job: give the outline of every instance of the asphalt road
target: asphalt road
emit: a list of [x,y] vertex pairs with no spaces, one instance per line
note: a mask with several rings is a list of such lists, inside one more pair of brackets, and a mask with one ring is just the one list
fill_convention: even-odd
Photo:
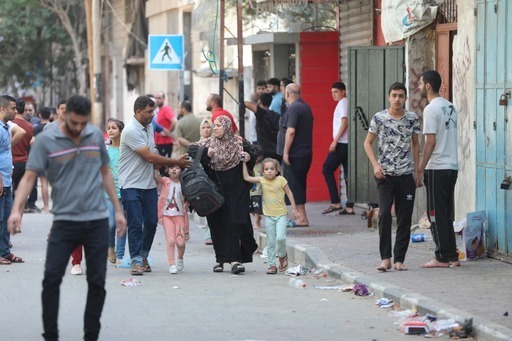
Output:
[[[373,297],[359,297],[349,293],[317,289],[313,286],[328,286],[344,284],[336,280],[309,275],[304,278],[308,286],[303,290],[288,287],[289,276],[282,273],[277,275],[265,275],[267,267],[264,259],[257,256],[252,264],[246,264],[246,273],[242,275],[231,275],[227,266],[224,273],[213,273],[214,255],[212,247],[203,245],[203,231],[193,223],[191,227],[191,239],[187,245],[184,271],[176,275],[169,275],[163,233],[159,226],[151,255],[153,262],[153,272],[137,278],[141,282],[140,286],[126,287],[121,285],[121,281],[130,278],[129,270],[109,265],[107,277],[107,297],[102,318],[101,340],[347,340],[398,340],[411,337],[400,334],[395,324],[399,319],[389,315],[388,311],[375,306]],[[13,252],[25,259],[26,263],[0,267],[0,305],[4,315],[0,323],[0,340],[40,340],[42,331],[40,295],[46,244],[46,236],[51,223],[51,215],[29,214],[24,216],[23,232],[13,238],[14,245]],[[86,276],[71,276],[69,266],[61,288],[61,299],[59,321],[61,340],[78,340],[82,338],[82,325],[86,294]]]

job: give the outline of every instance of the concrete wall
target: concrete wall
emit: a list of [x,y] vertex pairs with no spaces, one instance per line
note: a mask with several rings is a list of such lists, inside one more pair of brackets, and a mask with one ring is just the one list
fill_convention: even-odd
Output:
[[476,73],[475,38],[476,18],[474,14],[474,0],[458,0],[458,31],[453,41],[453,75],[452,79],[453,87],[453,100],[458,112],[459,154],[459,171],[457,183],[455,190],[455,220],[458,221],[465,217],[467,212],[475,211],[476,207],[476,132],[473,128],[473,121],[475,121],[475,106],[476,100],[475,95]]

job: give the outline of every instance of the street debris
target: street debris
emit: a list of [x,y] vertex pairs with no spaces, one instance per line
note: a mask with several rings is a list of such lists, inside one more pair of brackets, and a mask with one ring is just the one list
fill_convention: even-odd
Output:
[[305,289],[306,287],[306,283],[301,279],[294,278],[290,278],[289,282],[289,286],[293,288],[300,289]]
[[299,264],[300,265],[298,265],[294,267],[290,267],[285,271],[286,275],[293,276],[304,276],[308,274],[309,273],[309,269]]
[[131,279],[125,279],[121,280],[121,285],[124,286],[128,287],[135,286],[140,286],[141,284],[141,282],[140,281],[133,278],[129,278]]
[[352,290],[355,295],[358,296],[367,296],[371,294],[369,292],[365,285],[361,283],[356,283],[358,284],[355,284]]
[[377,300],[375,300],[375,304],[381,308],[392,308],[394,305],[394,301],[384,297]]
[[[400,308],[396,305],[392,308],[397,310],[390,312],[389,316],[401,317],[395,324],[397,325],[400,332],[407,335],[422,335],[429,338],[440,337],[444,335],[448,335],[452,338],[460,339],[461,338],[472,340],[472,319],[470,319],[462,326],[453,319],[439,319],[435,316],[430,314],[423,316],[416,312],[416,308],[405,310],[399,310]],[[385,302],[385,300],[381,301],[382,299],[377,301]]]
[[[315,285],[314,288],[322,290],[331,290],[342,291],[343,286],[339,285],[333,286],[319,286]],[[352,288],[349,289],[352,290]]]
[[431,225],[431,224],[426,213],[420,218],[420,219],[418,223],[419,228],[424,229],[429,229]]

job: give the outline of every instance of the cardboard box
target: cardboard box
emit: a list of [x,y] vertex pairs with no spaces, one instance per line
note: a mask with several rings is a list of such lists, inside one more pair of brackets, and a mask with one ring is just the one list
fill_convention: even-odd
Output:
[[483,238],[484,236],[484,229],[486,221],[486,216],[485,211],[469,212],[465,221],[464,220],[458,223],[454,223],[454,228],[457,246],[457,251],[459,255],[459,260],[473,260],[485,257],[485,246]]

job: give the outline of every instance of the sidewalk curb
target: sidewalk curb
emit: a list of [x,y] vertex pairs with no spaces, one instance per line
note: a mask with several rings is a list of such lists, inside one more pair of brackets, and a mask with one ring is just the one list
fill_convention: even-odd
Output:
[[[411,309],[414,305],[420,314],[432,314],[440,318],[450,318],[462,325],[473,319],[473,329],[476,339],[481,340],[512,340],[512,330],[495,323],[479,316],[471,316],[466,312],[434,300],[415,292],[410,292],[402,288],[376,278],[372,276],[354,270],[341,264],[332,263],[321,249],[305,244],[292,244],[287,241],[287,247],[288,259],[292,263],[302,264],[309,268],[320,268],[325,270],[328,276],[339,279],[350,284],[361,283],[365,285],[369,290],[375,293],[377,297],[385,297],[393,300],[398,303],[401,308],[406,309]],[[261,251],[266,243],[266,234],[256,230],[255,237]]]

